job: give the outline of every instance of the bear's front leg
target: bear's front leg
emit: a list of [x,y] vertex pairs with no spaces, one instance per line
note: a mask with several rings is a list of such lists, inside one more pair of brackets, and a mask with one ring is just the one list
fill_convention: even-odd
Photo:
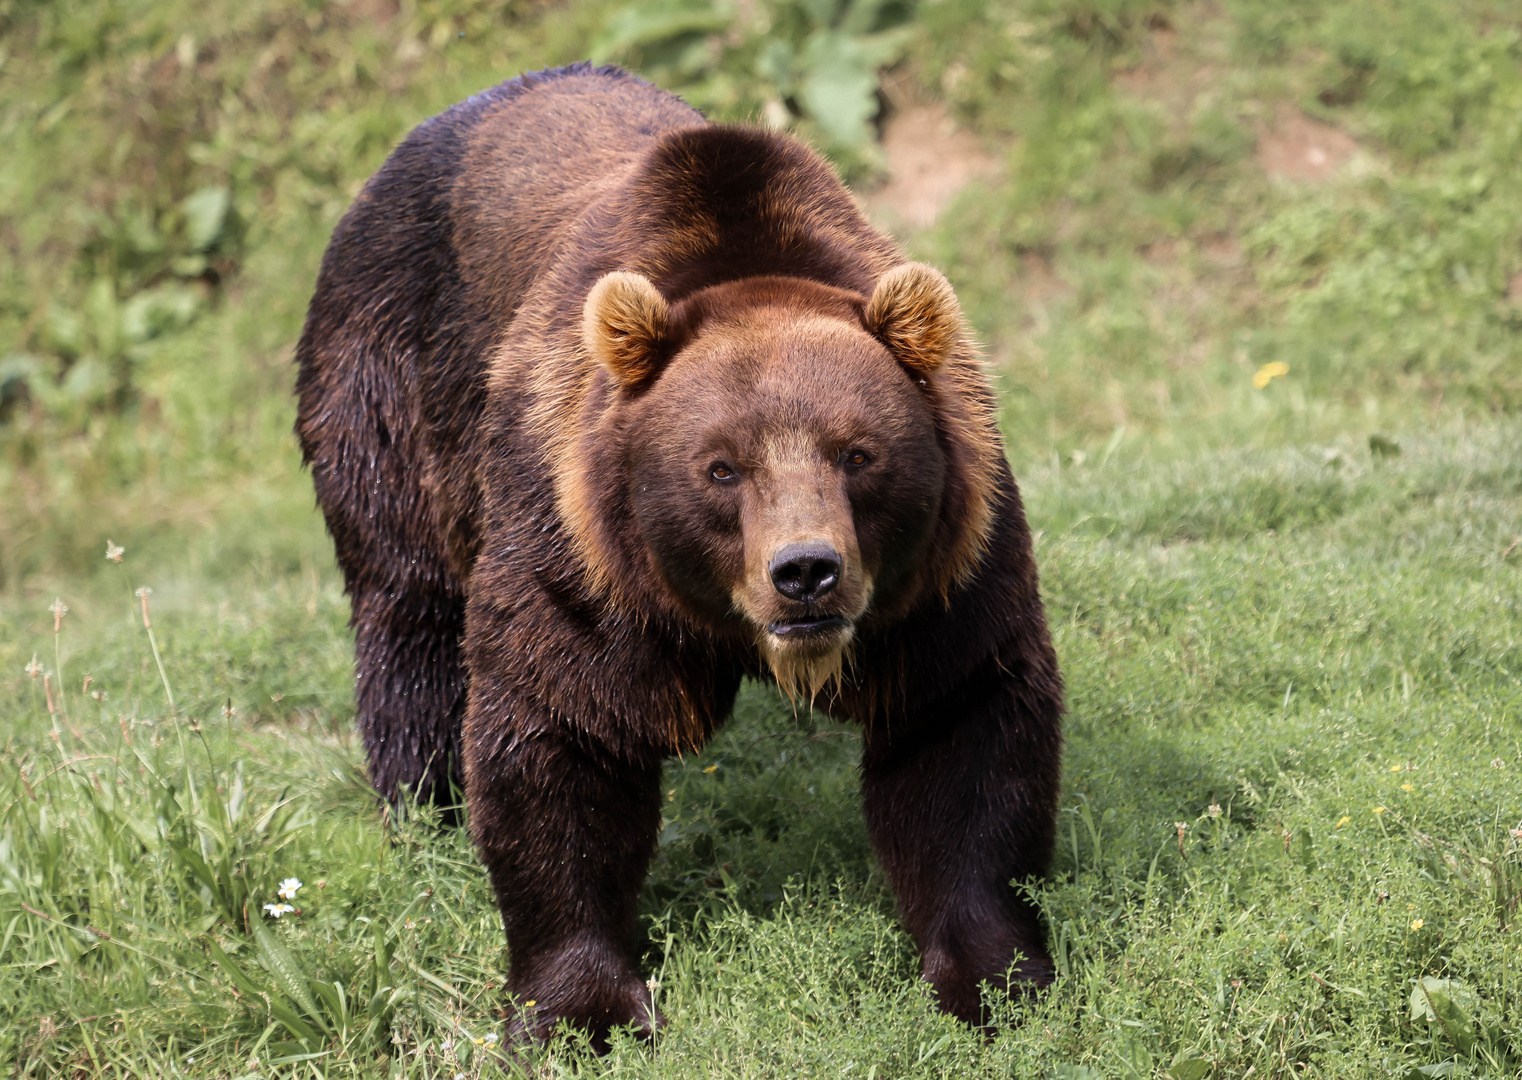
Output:
[[[933,985],[940,1008],[973,1025],[985,1023],[978,984],[985,980],[1013,994],[1051,982],[1053,970],[1036,910],[1010,885],[1011,881],[1046,872],[1053,846],[1060,763],[1060,704],[1050,696],[1031,692],[1025,680],[990,660],[956,692],[890,724],[870,727],[866,733],[862,773],[865,818],[878,855],[897,896],[901,915],[922,951],[923,975]],[[1016,674],[1022,666],[1012,658],[1000,658]]]
[[484,719],[474,704],[466,726],[467,794],[472,835],[493,885],[505,926],[510,962],[508,989],[514,999],[509,1038],[545,1040],[562,1019],[589,1031],[599,1051],[606,1050],[609,1028],[630,1024],[648,1035],[661,1023],[631,954],[637,897],[655,847],[660,821],[660,756],[631,761],[584,737],[574,738],[566,720],[536,714],[534,706],[497,697]]

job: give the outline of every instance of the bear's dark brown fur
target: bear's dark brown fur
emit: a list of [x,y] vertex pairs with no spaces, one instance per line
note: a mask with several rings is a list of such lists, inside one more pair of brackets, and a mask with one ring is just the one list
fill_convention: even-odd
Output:
[[820,157],[784,135],[711,124],[675,98],[621,72],[582,65],[504,82],[418,127],[367,185],[331,238],[299,349],[299,433],[354,605],[359,722],[378,791],[447,801],[447,782],[463,777],[472,833],[502,908],[520,1028],[540,1037],[564,1017],[604,1037],[610,1025],[658,1023],[630,950],[636,898],[657,838],[662,759],[700,746],[729,713],[742,676],[769,676],[864,729],[861,777],[867,826],[942,1009],[979,1023],[979,981],[1015,989],[1051,978],[1038,917],[1010,882],[1045,871],[1052,845],[1060,759],[1061,681],[1040,605],[1029,532],[992,418],[992,396],[948,284],[870,228]]

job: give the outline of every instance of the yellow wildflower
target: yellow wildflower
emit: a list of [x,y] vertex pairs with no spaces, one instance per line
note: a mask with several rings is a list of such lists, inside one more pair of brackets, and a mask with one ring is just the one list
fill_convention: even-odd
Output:
[[1289,369],[1287,363],[1276,361],[1262,365],[1252,378],[1252,383],[1255,388],[1261,390],[1267,387],[1273,379],[1287,375]]
[[1418,918],[1411,923],[1411,930],[1419,930],[1423,928],[1425,920]]

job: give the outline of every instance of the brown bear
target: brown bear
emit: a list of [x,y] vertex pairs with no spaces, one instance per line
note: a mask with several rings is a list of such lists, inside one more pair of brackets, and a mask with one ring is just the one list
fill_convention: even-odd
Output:
[[462,777],[471,831],[494,888],[507,935],[516,1036],[543,1037],[567,1019],[603,1042],[615,1024],[651,1030],[660,1023],[631,951],[637,897],[657,840],[662,760],[700,747],[730,712],[742,677],[764,677],[863,728],[861,783],[868,830],[941,1009],[981,1023],[980,981],[1014,993],[1052,978],[1037,912],[1011,883],[1046,870],[1052,848],[1061,748],[1062,682],[1046,628],[1029,532],[994,420],[994,399],[948,282],[870,227],[834,172],[818,155],[782,133],[711,123],[676,98],[616,69],[579,65],[507,81],[420,125],[368,183],[332,235],[298,349],[299,435],[345,576],[356,631],[358,719],[376,788],[447,803],[450,780]]

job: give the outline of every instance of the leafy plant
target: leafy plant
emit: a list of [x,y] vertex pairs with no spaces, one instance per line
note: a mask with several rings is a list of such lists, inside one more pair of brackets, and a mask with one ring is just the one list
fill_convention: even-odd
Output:
[[1413,1022],[1422,1022],[1459,1054],[1467,1055],[1473,1050],[1478,1032],[1478,1027],[1475,1015],[1480,1005],[1478,996],[1471,988],[1456,980],[1425,976],[1415,982],[1410,997],[1410,1017]]
[[329,1045],[348,1056],[369,1056],[389,1050],[390,1027],[398,1006],[413,996],[411,988],[399,986],[392,966],[397,944],[380,923],[373,924],[373,956],[346,980],[321,978],[309,972],[271,927],[257,916],[249,925],[264,978],[255,979],[211,937],[207,937],[207,950],[244,996],[244,1004],[258,1011],[260,1004],[289,1037],[289,1044],[273,1043],[269,1048],[276,1064],[315,1054]]
[[225,798],[218,790],[215,777],[202,780],[186,770],[184,805],[171,785],[161,797],[161,817],[172,808],[178,811],[165,837],[177,864],[184,870],[210,916],[236,928],[259,924],[259,897],[272,893],[273,865],[284,848],[290,845],[308,821],[293,802],[282,796],[255,819],[249,814],[241,763],[234,769]]
[[742,9],[723,0],[663,0],[628,5],[612,13],[594,47],[594,56],[625,62],[703,107],[728,115],[757,115],[773,126],[797,129],[824,145],[852,176],[880,168],[872,122],[878,114],[880,73],[905,56],[912,36],[913,4],[904,0],[773,0]]

